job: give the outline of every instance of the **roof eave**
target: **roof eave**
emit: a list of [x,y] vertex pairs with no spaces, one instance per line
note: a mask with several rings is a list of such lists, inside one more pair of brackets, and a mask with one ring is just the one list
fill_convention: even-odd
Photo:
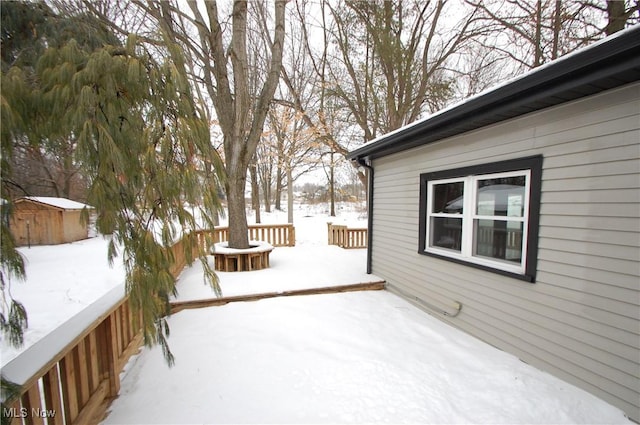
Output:
[[27,202],[31,203],[50,208],[61,211],[64,211],[65,209],[58,206],[39,201],[34,199],[26,198],[20,198],[15,201],[15,205],[16,204]]

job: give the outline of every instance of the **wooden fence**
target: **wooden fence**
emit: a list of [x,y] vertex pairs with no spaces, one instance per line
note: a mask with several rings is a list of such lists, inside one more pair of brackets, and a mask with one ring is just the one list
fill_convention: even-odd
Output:
[[212,242],[212,232],[209,230],[200,230],[186,236],[172,246],[172,248],[174,259],[174,263],[170,271],[173,276],[177,278],[188,262],[183,246],[186,244],[191,244],[191,254],[195,259],[200,249],[208,253],[209,246]]
[[[257,224],[248,226],[249,238],[251,240],[256,240],[268,242],[275,247],[290,247],[295,246],[295,229],[292,223],[286,224]],[[228,227],[216,227],[214,231],[213,240],[214,243],[228,241]]]
[[[120,373],[132,355],[138,351],[142,343],[142,333],[136,325],[141,322],[134,319],[128,300],[119,286],[111,291],[97,302],[74,317],[5,365],[2,370],[3,378],[21,385],[21,396],[2,408],[2,417],[10,419],[12,424],[45,424],[59,425],[100,423],[111,401],[117,396],[120,386]],[[207,248],[212,241],[225,241],[228,234],[227,228],[218,228],[214,231],[201,231],[186,236],[172,247],[175,263],[171,271],[176,278],[188,262],[182,245],[191,244],[194,257],[199,248]],[[295,231],[292,224],[280,225],[250,225],[250,238],[264,240],[276,246],[293,246],[295,242]],[[43,353],[57,352],[51,359],[42,359]]]
[[345,225],[335,225],[329,222],[328,224],[328,245],[336,245],[346,249],[363,248],[367,248],[367,228],[349,228]]

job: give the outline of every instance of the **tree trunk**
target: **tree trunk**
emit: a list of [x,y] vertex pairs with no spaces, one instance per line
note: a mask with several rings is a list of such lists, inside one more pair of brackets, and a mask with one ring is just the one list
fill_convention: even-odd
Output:
[[73,170],[72,155],[67,155],[63,161],[64,166],[64,170],[62,171],[63,183],[63,197],[71,199],[71,190],[73,175],[75,174]]
[[251,197],[252,207],[255,212],[255,220],[256,224],[261,223],[260,208],[260,193],[259,186],[258,177],[255,164],[252,164],[249,168],[250,172],[251,182]]
[[292,176],[292,172],[291,167],[287,167],[286,176],[287,174],[287,207],[288,223],[293,224],[293,210],[294,194]]
[[[217,0],[201,2],[189,0],[185,2],[191,10],[199,42],[191,42],[193,35],[180,24],[168,29],[175,32],[174,37],[183,43],[193,57],[201,59],[203,78],[202,82],[210,95],[223,136],[223,141],[229,223],[229,246],[238,249],[245,249],[249,247],[244,194],[248,168],[260,142],[266,117],[281,75],[285,28],[285,0],[274,0],[273,30],[272,35],[268,36],[269,24],[258,24],[271,53],[267,69],[252,66],[247,48],[248,0],[234,0],[231,16],[224,16],[224,27],[220,24]],[[171,10],[175,21],[184,22],[176,8]],[[265,19],[266,13],[257,13],[250,22],[255,24],[255,19]],[[256,8],[263,7],[260,2],[251,2]],[[259,83],[255,84],[258,73],[262,76]],[[225,28],[230,28],[230,33],[225,34]]]
[[[275,23],[274,36],[271,46],[271,61],[263,87],[259,91],[257,98],[249,92],[249,75],[253,69],[248,65],[247,46],[247,1],[235,0],[233,8],[231,50],[229,55],[222,46],[221,33],[215,33],[218,47],[215,51],[218,90],[224,86],[224,93],[218,96],[214,104],[220,118],[220,122],[224,135],[224,144],[227,175],[228,208],[229,212],[229,246],[238,249],[245,249],[249,247],[244,195],[248,166],[256,151],[260,140],[266,116],[276,88],[281,70],[284,36],[285,1],[279,0],[275,1]],[[229,87],[229,81],[226,74],[227,57],[230,57],[233,70],[233,92]],[[218,8],[215,2],[205,2],[206,6]],[[209,16],[217,16],[217,12]]]
[[536,6],[536,14],[534,18],[536,27],[535,32],[535,46],[534,67],[538,67],[542,62],[542,1],[538,0]]
[[331,152],[330,157],[330,177],[329,182],[330,198],[330,217],[336,217],[335,208],[335,188],[334,167],[335,169],[334,162],[334,154],[335,153]]
[[278,168],[276,173],[276,177],[275,200],[275,209],[279,211],[283,210],[282,209],[281,204],[282,188],[283,190],[282,181],[282,170],[280,165],[278,165]]
[[268,177],[272,174],[271,173],[270,169],[268,173],[262,173],[262,184],[263,200],[265,208],[265,212],[270,213],[271,211],[271,179]]
[[285,159],[284,150],[284,144],[282,139],[278,133],[277,142],[277,147],[278,157],[276,174],[275,203],[275,209],[281,211],[281,199],[282,191],[283,187],[282,182],[284,175],[282,167],[283,163]]
[[227,177],[226,186],[228,208],[229,220],[229,246],[238,249],[245,249],[249,247],[248,232],[248,228],[245,205],[246,167],[244,167],[244,174],[240,172],[236,172]]
[[562,0],[556,0],[555,5],[554,15],[553,34],[552,53],[551,58],[553,60],[557,58],[559,53],[559,48],[560,36],[562,29]]
[[[605,28],[605,32],[607,36],[624,29],[628,18],[631,14],[627,12],[625,2],[620,0],[607,0],[607,7],[608,23]],[[631,12],[633,9],[631,7]]]

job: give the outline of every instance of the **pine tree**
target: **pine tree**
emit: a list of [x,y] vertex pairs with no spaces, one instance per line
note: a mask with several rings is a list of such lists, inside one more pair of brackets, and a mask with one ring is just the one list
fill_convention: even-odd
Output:
[[[98,213],[96,225],[100,232],[111,235],[108,252],[109,262],[121,254],[125,265],[127,291],[133,308],[141,312],[145,344],[161,344],[169,364],[174,361],[166,341],[169,331],[165,318],[169,311],[169,297],[176,293],[175,280],[170,272],[175,260],[170,245],[183,237],[184,254],[189,264],[194,260],[195,238],[192,233],[201,225],[211,226],[210,218],[221,210],[217,197],[219,182],[217,173],[204,175],[202,170],[221,170],[221,162],[210,142],[209,126],[204,114],[194,103],[179,51],[171,50],[172,61],[158,61],[131,36],[125,46],[109,45],[94,49],[78,43],[75,39],[46,49],[37,62],[34,72],[15,66],[2,73],[2,146],[3,159],[16,141],[25,139],[36,146],[61,138],[75,140],[74,160],[81,164],[90,184],[87,201]],[[220,292],[215,275],[208,265],[204,252],[196,251],[202,261],[206,279],[216,292]],[[8,252],[5,256],[3,239],[2,264],[17,265]],[[21,268],[14,266],[13,271],[19,277]]]
[[[199,225],[189,206],[204,206],[202,217],[209,217],[218,210],[215,179],[208,185],[202,185],[199,171],[206,164],[214,164],[213,169],[220,169],[219,161],[210,145],[209,128],[200,111],[195,108],[187,81],[179,72],[180,64],[170,63],[158,64],[147,55],[136,53],[136,43],[132,37],[125,48],[105,47],[86,57],[73,42],[58,51],[50,50],[43,56],[39,73],[43,76],[45,101],[54,109],[70,105],[62,119],[78,138],[77,158],[85,165],[92,180],[87,202],[99,211],[96,225],[100,232],[113,234],[109,249],[110,261],[121,248],[127,274],[126,285],[133,307],[142,310],[144,336],[147,344],[160,343],[170,364],[172,357],[165,340],[169,333],[165,318],[169,305],[169,297],[176,294],[175,280],[169,271],[175,261],[170,246],[186,232],[195,231]],[[219,292],[215,277],[201,252],[208,282]],[[192,262],[192,244],[184,244],[187,261]]]

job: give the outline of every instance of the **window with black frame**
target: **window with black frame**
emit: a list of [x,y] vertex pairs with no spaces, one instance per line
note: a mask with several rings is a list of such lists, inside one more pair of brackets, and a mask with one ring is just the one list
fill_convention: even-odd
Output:
[[534,281],[536,267],[542,156],[527,158],[422,174],[421,180],[420,227],[420,253],[514,276],[527,281]]

